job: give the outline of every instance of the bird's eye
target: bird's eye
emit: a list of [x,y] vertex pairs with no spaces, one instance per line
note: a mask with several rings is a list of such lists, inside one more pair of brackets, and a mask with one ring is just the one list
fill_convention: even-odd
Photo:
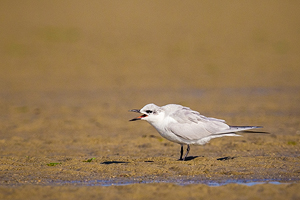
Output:
[[146,114],[147,112],[148,114],[153,112],[150,110],[146,110]]

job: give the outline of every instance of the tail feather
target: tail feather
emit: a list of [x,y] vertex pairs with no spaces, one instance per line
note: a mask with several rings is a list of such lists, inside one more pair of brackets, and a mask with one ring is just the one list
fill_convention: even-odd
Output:
[[229,129],[218,132],[218,134],[226,133],[230,133],[242,131],[253,129],[260,128],[264,128],[261,126],[230,126],[230,127]]

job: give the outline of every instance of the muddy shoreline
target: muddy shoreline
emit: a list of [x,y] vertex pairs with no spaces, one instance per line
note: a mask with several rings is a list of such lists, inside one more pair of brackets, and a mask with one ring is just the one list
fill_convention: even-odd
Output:
[[[163,100],[170,95],[177,102],[184,95],[187,102],[200,101],[203,112],[208,116],[223,116],[229,123],[239,125],[247,120],[247,124],[264,125],[263,129],[258,133],[247,132],[241,133],[242,137],[227,137],[213,140],[205,146],[191,146],[190,154],[187,161],[178,161],[180,145],[172,143],[159,136],[155,129],[145,122],[128,122],[136,114],[127,111],[134,108],[130,99],[118,98],[120,94],[128,92],[120,90],[113,92],[109,90],[97,94],[93,93],[93,98],[81,98],[80,91],[64,91],[59,96],[44,92],[36,99],[37,93],[17,98],[20,93],[10,94],[11,99],[4,102],[8,107],[1,107],[6,116],[2,121],[2,126],[1,153],[1,177],[0,181],[2,194],[4,199],[18,199],[22,192],[28,190],[37,192],[36,198],[41,197],[41,193],[47,193],[50,198],[56,198],[54,194],[58,192],[66,195],[60,199],[67,199],[70,191],[80,191],[85,190],[98,195],[98,189],[105,192],[112,191],[118,195],[128,189],[128,194],[137,188],[143,187],[157,190],[162,187],[169,187],[173,188],[167,192],[170,198],[174,192],[179,196],[187,197],[185,188],[181,194],[174,191],[178,187],[189,188],[206,188],[219,184],[219,188],[237,187],[239,191],[246,192],[256,187],[265,188],[284,188],[287,192],[291,186],[294,191],[294,196],[298,194],[300,176],[299,159],[299,151],[300,137],[295,110],[290,109],[298,103],[298,94],[292,89],[264,89],[262,94],[258,89],[231,89],[229,93],[236,95],[223,95],[228,93],[227,89],[202,90],[200,95],[196,92],[187,93],[187,90],[156,91],[157,95]],[[240,182],[276,182],[283,184],[265,184],[250,186],[240,184]],[[247,109],[242,113],[234,99],[239,99],[239,106],[252,105],[251,110]],[[278,98],[289,101],[289,105],[279,104],[276,108],[272,102],[277,102]],[[151,198],[150,189],[147,194],[141,191],[138,195]],[[220,97],[226,104],[218,105]],[[103,93],[108,95],[112,100],[103,97]],[[20,99],[28,104],[20,104]],[[101,188],[108,185],[113,188]],[[145,97],[140,97],[143,103]],[[101,197],[109,199],[108,195]],[[278,195],[277,191],[271,195]],[[280,119],[281,124],[276,123]],[[28,198],[34,197],[29,194]],[[46,101],[51,98],[51,102]],[[250,103],[253,99],[257,100]]]
[[[251,90],[230,89],[235,95],[224,96],[228,89],[218,89],[202,91],[200,96],[195,96],[195,91],[189,94],[184,90],[172,90],[160,93],[156,91],[162,100],[171,94],[178,94],[177,101],[184,95],[187,102],[200,101],[203,112],[208,116],[222,116],[231,124],[239,125],[247,121],[247,124],[264,125],[263,129],[258,133],[247,132],[241,133],[242,137],[226,137],[219,139],[215,139],[203,146],[191,146],[190,154],[187,161],[178,161],[180,145],[172,143],[159,136],[155,129],[145,122],[128,122],[135,114],[127,111],[134,108],[131,101],[123,98],[118,98],[120,93],[126,93],[126,91],[104,91],[113,100],[109,101],[102,95],[93,94],[93,98],[77,98],[79,91],[66,91],[59,97],[43,92],[39,99],[32,95],[23,96],[21,102],[30,102],[25,104],[19,104],[20,99],[10,94],[11,99],[3,103],[8,107],[2,107],[2,113],[7,113],[2,119],[1,157],[1,177],[0,182],[1,194],[4,199],[21,199],[28,189],[33,195],[28,194],[27,198],[38,198],[47,193],[48,199],[55,198],[68,199],[71,191],[75,191],[71,196],[83,191],[91,192],[91,197],[95,195],[105,199],[115,198],[121,194],[131,198],[130,194],[137,189],[136,195],[143,198],[152,197],[152,193],[162,187],[172,188],[167,191],[160,191],[170,198],[174,193],[181,197],[188,197],[187,191],[199,188],[203,190],[222,190],[229,187],[234,187],[240,192],[246,192],[255,188],[262,188],[258,191],[276,188],[287,191],[297,197],[300,177],[299,158],[300,145],[299,123],[296,118],[297,114],[291,105],[298,105],[298,94],[289,89],[264,89],[263,93]],[[247,109],[242,113],[234,99],[238,99],[240,106],[252,104],[251,110]],[[276,108],[272,102],[277,102],[279,98],[283,100],[289,99],[289,105],[279,104]],[[239,182],[263,182],[267,183],[251,186],[243,185]],[[98,193],[97,190],[116,193],[111,197]],[[189,188],[178,193],[178,187]],[[279,195],[279,191],[273,191],[270,196]],[[220,96],[225,103],[218,106]],[[57,192],[65,195],[60,197],[54,196]],[[266,184],[274,181],[282,184]],[[218,184],[221,186],[207,189]],[[51,102],[47,102],[48,98],[52,98]],[[254,97],[256,102],[250,103]],[[248,98],[251,93],[252,99]],[[264,105],[265,109],[261,110]]]

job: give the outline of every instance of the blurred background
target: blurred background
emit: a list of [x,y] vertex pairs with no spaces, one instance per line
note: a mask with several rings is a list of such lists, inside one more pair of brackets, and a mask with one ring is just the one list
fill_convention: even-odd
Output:
[[192,88],[233,87],[272,87],[299,86],[300,40],[300,1],[228,1],[224,2],[216,1],[133,1],[67,1],[38,1],[34,0],[18,1],[1,0],[0,7],[1,82],[1,91],[27,91],[64,90],[73,89],[90,90],[108,88],[129,88],[133,89],[158,88]]
[[300,1],[289,0],[241,1],[186,1],[172,0],[137,1],[133,0],[117,1],[38,0],[15,1],[1,0],[0,5],[0,89],[2,121],[2,132],[29,133],[36,131],[38,135],[50,123],[54,123],[58,131],[62,128],[76,130],[86,130],[87,123],[103,128],[119,127],[120,131],[127,126],[127,119],[134,116],[126,111],[152,102],[161,105],[169,103],[180,103],[202,112],[206,115],[211,115],[244,125],[265,125],[270,116],[278,116],[269,123],[275,123],[284,116],[288,116],[285,126],[292,122],[294,127],[293,132],[299,127],[300,77]]

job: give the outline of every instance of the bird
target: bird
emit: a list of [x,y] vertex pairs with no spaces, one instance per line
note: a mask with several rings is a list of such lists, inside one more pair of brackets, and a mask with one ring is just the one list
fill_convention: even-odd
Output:
[[[226,136],[240,136],[236,132],[259,128],[264,128],[261,126],[229,126],[224,120],[211,117],[207,117],[202,115],[198,112],[193,110],[188,107],[176,104],[168,104],[164,106],[158,106],[152,103],[146,105],[140,109],[133,109],[128,111],[133,112],[141,113],[142,115],[138,117],[134,118],[128,121],[144,120],[153,126],[162,137],[172,142],[177,143],[181,145],[180,154],[179,160],[185,161],[186,160],[190,150],[190,145],[203,145],[209,142],[211,139]],[[186,153],[183,158],[183,145],[187,145]]]

